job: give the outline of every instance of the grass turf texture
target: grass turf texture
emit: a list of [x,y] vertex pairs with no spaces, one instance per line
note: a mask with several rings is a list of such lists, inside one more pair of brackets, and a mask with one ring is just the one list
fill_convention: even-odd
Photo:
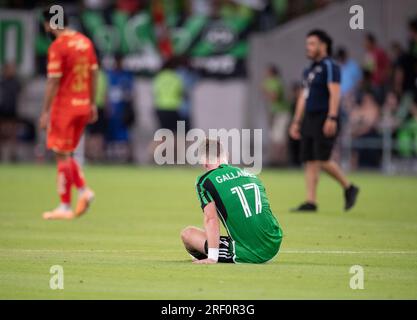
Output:
[[[342,211],[343,200],[340,188],[323,174],[319,189],[320,211],[316,214],[291,214],[287,209],[303,200],[303,180],[301,171],[280,171],[266,170],[261,174],[275,212],[283,228],[285,234],[280,254],[272,262],[262,265],[225,265],[203,266],[192,265],[180,242],[179,233],[186,225],[202,226],[202,215],[194,189],[195,178],[201,172],[195,169],[163,168],[107,167],[95,166],[86,168],[87,179],[96,192],[97,198],[90,212],[80,219],[73,221],[42,221],[41,212],[56,205],[54,166],[0,166],[0,299],[7,299],[238,299],[368,299],[417,298],[417,179],[413,177],[390,177],[362,173],[351,176],[362,189],[357,207],[347,214]],[[365,290],[353,290],[349,288],[350,266],[359,264],[365,268]],[[62,265],[64,269],[64,290],[51,290],[49,286],[51,265]]]

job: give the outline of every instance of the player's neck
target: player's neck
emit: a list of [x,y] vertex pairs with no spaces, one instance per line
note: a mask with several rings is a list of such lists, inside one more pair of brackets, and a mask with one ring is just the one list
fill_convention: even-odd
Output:
[[216,165],[218,164],[214,165],[205,166],[205,168],[207,172],[210,171],[217,169],[220,165]]
[[314,60],[314,62],[319,62],[323,60],[329,56],[326,54],[321,54],[317,56]]
[[70,33],[74,31],[70,29],[71,28],[66,27],[62,29],[57,29],[57,31],[56,29],[54,33],[56,37],[58,37],[64,34]]
[[207,165],[205,167],[206,171],[209,171],[214,170],[218,168],[222,165],[227,164],[227,162],[221,161],[215,164],[209,165]]

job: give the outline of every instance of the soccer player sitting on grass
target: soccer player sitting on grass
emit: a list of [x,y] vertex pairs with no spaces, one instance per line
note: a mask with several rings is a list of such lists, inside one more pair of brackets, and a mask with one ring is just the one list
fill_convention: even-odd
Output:
[[[271,211],[264,187],[260,180],[255,176],[237,167],[229,165],[227,161],[227,156],[219,141],[213,140],[206,140],[200,149],[200,161],[207,172],[198,178],[196,184],[197,193],[204,213],[204,230],[196,227],[187,227],[181,232],[181,237],[186,249],[195,259],[194,263],[211,264],[218,262],[227,263],[263,263],[270,260],[278,253],[282,239],[282,231],[278,222]],[[229,236],[220,236],[220,223],[221,220]]]

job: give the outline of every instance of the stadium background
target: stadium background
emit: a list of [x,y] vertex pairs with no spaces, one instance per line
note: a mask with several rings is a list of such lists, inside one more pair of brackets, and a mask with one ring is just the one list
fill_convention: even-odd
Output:
[[[104,80],[97,99],[102,111],[103,127],[89,130],[76,155],[85,161],[87,177],[98,196],[91,213],[73,223],[59,222],[46,223],[40,219],[40,213],[55,202],[53,156],[44,149],[45,134],[37,129],[37,121],[42,105],[45,81],[46,51],[50,41],[43,32],[39,18],[42,6],[51,2],[4,1],[0,3],[1,120],[0,125],[0,298],[180,298],[221,299],[332,298],[416,298],[417,266],[415,261],[417,225],[415,210],[417,129],[417,114],[412,102],[415,88],[398,81],[398,72],[413,76],[410,57],[416,57],[417,37],[408,24],[417,16],[417,2],[410,0],[385,0],[349,1],[311,0],[125,1],[93,0],[60,2],[70,17],[70,25],[92,37],[98,52]],[[181,246],[178,234],[188,224],[202,225],[194,187],[195,177],[202,172],[198,169],[154,166],[150,145],[158,125],[154,106],[153,81],[172,56],[186,90],[178,108],[193,128],[263,128],[265,168],[261,175],[285,235],[282,253],[276,261],[264,266],[216,267],[215,271],[206,268],[194,269]],[[272,120],[283,110],[273,112],[264,92],[266,68],[272,64],[278,67],[281,76],[271,79],[285,86],[285,113],[291,113],[298,90],[302,69],[308,64],[303,50],[306,31],[317,27],[325,29],[333,37],[335,48],[344,47],[360,72],[360,78],[351,78],[354,90],[347,93],[342,105],[344,125],[334,156],[363,190],[357,207],[348,215],[341,212],[342,195],[330,179],[323,177],[319,190],[320,212],[312,216],[290,214],[288,209],[303,198],[303,179],[301,170],[286,170],[300,165],[297,159],[297,144],[286,136],[284,145],[275,144]],[[372,74],[377,72],[365,47],[365,37],[371,31],[388,61],[383,83],[372,83]],[[134,123],[115,132],[108,129],[114,109],[134,109]],[[55,264],[64,265],[66,272],[66,288],[60,292],[48,289],[49,267]],[[362,264],[366,271],[366,290],[355,291],[349,288],[349,266]],[[365,11],[365,30],[350,30],[349,7],[360,4]],[[123,75],[129,80],[125,87],[110,87],[109,80],[116,60],[121,62]]]
[[[178,107],[182,116],[193,127],[205,129],[214,128],[263,128],[264,164],[298,165],[297,145],[290,140],[281,149],[274,146],[270,120],[273,116],[262,90],[266,69],[273,63],[280,71],[279,81],[284,85],[286,103],[293,108],[301,73],[306,64],[302,40],[307,31],[319,24],[333,36],[335,48],[348,48],[348,55],[361,70],[360,79],[349,79],[355,87],[345,94],[342,109],[345,116],[344,127],[336,154],[346,169],[364,167],[376,168],[389,172],[405,168],[415,172],[415,124],[411,100],[412,90],[396,80],[396,72],[414,69],[404,57],[409,53],[414,56],[415,41],[408,26],[409,21],[416,17],[416,2],[404,0],[401,6],[390,0],[357,2],[364,7],[366,25],[364,30],[350,30],[349,23],[351,1],[261,1],[107,1],[63,2],[72,26],[84,32],[92,38],[99,54],[104,78],[109,77],[108,72],[114,68],[115,57],[121,59],[122,71],[133,76],[121,95],[129,96],[135,117],[134,122],[128,129],[110,130],[108,124],[115,115],[114,109],[126,107],[127,103],[118,103],[120,86],[112,86],[104,80],[100,87],[99,107],[103,109],[103,126],[92,139],[87,138],[87,159],[91,162],[133,162],[139,164],[153,163],[149,145],[159,124],[155,114],[152,80],[171,58],[175,58],[175,67],[184,86],[183,100]],[[17,125],[11,127],[2,122],[2,161],[43,161],[49,157],[41,143],[44,139],[37,129],[37,119],[42,103],[45,80],[45,56],[50,40],[43,32],[39,14],[40,4],[5,0],[1,13],[1,64],[8,62],[16,65],[16,88],[8,91],[10,105],[2,107],[16,115]],[[364,43],[366,33],[373,33],[389,62],[383,83],[374,86],[376,91],[383,89],[383,97],[373,94],[377,101],[362,98],[373,85],[366,75],[379,70],[371,70]],[[286,158],[277,153],[291,155]]]

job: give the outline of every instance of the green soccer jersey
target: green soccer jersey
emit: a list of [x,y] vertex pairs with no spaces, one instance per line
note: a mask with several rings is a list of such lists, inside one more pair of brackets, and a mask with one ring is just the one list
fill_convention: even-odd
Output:
[[282,231],[278,222],[271,211],[268,199],[263,185],[257,177],[237,167],[225,164],[222,164],[217,168],[206,173],[198,178],[196,185],[197,193],[203,209],[210,202],[214,201],[217,209],[218,215],[232,240],[232,249],[235,262],[262,263],[272,259],[278,252],[282,238]]

